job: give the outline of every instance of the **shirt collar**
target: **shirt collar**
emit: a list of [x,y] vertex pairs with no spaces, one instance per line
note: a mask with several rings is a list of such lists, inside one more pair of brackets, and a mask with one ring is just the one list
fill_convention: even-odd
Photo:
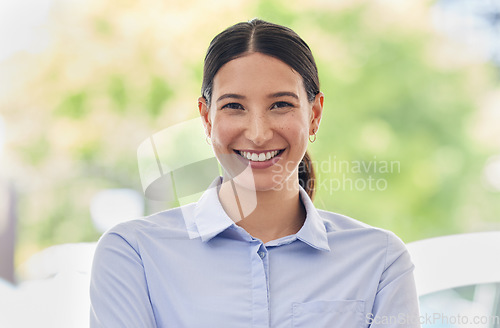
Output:
[[218,197],[218,189],[222,182],[222,177],[217,177],[203,194],[197,203],[194,212],[194,220],[199,234],[203,242],[208,241],[229,227],[235,225],[233,220],[228,216],[222,206]]
[[298,239],[314,248],[324,251],[331,251],[328,241],[327,233],[326,228],[324,222],[306,191],[300,185],[300,197],[305,208],[306,212],[306,218],[304,224],[300,230],[298,231],[296,235]]
[[[203,242],[209,241],[214,237],[228,228],[235,225],[234,221],[227,215],[222,206],[218,197],[218,188],[222,182],[222,177],[217,177],[203,194],[197,203],[194,210],[194,219],[197,231]],[[302,227],[295,236],[301,241],[314,248],[325,251],[330,251],[326,228],[321,217],[304,189],[300,187],[300,196],[306,211],[306,219]]]

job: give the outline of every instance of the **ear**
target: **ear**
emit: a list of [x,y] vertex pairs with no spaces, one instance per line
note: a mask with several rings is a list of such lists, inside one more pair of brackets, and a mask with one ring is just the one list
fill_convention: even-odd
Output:
[[323,110],[324,94],[320,91],[316,96],[313,102],[311,117],[310,122],[310,127],[309,134],[312,135],[317,133],[318,132]]
[[211,129],[212,127],[209,112],[207,105],[206,99],[203,97],[199,97],[198,100],[198,107],[204,128],[205,128],[205,132],[208,137],[211,137]]

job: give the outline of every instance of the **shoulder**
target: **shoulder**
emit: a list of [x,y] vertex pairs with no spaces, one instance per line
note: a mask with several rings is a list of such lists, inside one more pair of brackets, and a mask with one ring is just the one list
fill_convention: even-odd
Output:
[[387,238],[395,238],[401,241],[392,231],[372,226],[368,224],[348,216],[333,212],[318,209],[318,212],[322,219],[328,232],[363,232],[383,236]]
[[318,209],[318,212],[324,221],[326,226],[327,226],[327,230],[335,230],[339,231],[342,230],[365,229],[378,229],[365,223],[350,217],[337,213],[324,210]]
[[106,245],[115,244],[127,244],[137,251],[140,243],[146,240],[163,239],[185,239],[189,238],[188,230],[193,229],[192,224],[192,213],[196,203],[192,203],[184,206],[163,211],[144,217],[120,223],[110,229],[103,234],[99,240],[98,244],[98,248],[102,248]]
[[358,245],[356,249],[367,248],[374,251],[378,250],[384,253],[385,260],[390,261],[407,252],[404,242],[394,233],[388,230],[376,227],[370,225],[350,217],[340,214],[323,210],[317,210],[323,220],[328,234],[334,244],[336,239],[337,241],[342,240]]

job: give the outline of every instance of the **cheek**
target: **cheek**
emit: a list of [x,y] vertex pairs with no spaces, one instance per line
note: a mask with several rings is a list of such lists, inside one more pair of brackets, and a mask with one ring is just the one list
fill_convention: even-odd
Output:
[[299,143],[307,139],[309,134],[309,125],[306,119],[302,117],[291,116],[290,119],[283,121],[280,125],[280,130],[290,139],[294,140]]
[[234,122],[229,122],[228,120],[215,118],[213,122],[212,129],[212,144],[219,149],[226,148],[229,143],[238,135],[239,128],[237,126]]

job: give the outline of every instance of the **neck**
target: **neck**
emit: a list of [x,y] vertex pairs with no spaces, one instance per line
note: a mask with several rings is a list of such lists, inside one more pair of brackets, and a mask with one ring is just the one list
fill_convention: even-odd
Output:
[[260,191],[251,190],[239,185],[233,181],[225,178],[219,190],[219,198],[222,205],[227,214],[235,223],[243,228],[252,236],[261,240],[265,243],[285,236],[297,233],[303,225],[306,215],[305,210],[300,198],[298,181],[289,181],[283,188]]

